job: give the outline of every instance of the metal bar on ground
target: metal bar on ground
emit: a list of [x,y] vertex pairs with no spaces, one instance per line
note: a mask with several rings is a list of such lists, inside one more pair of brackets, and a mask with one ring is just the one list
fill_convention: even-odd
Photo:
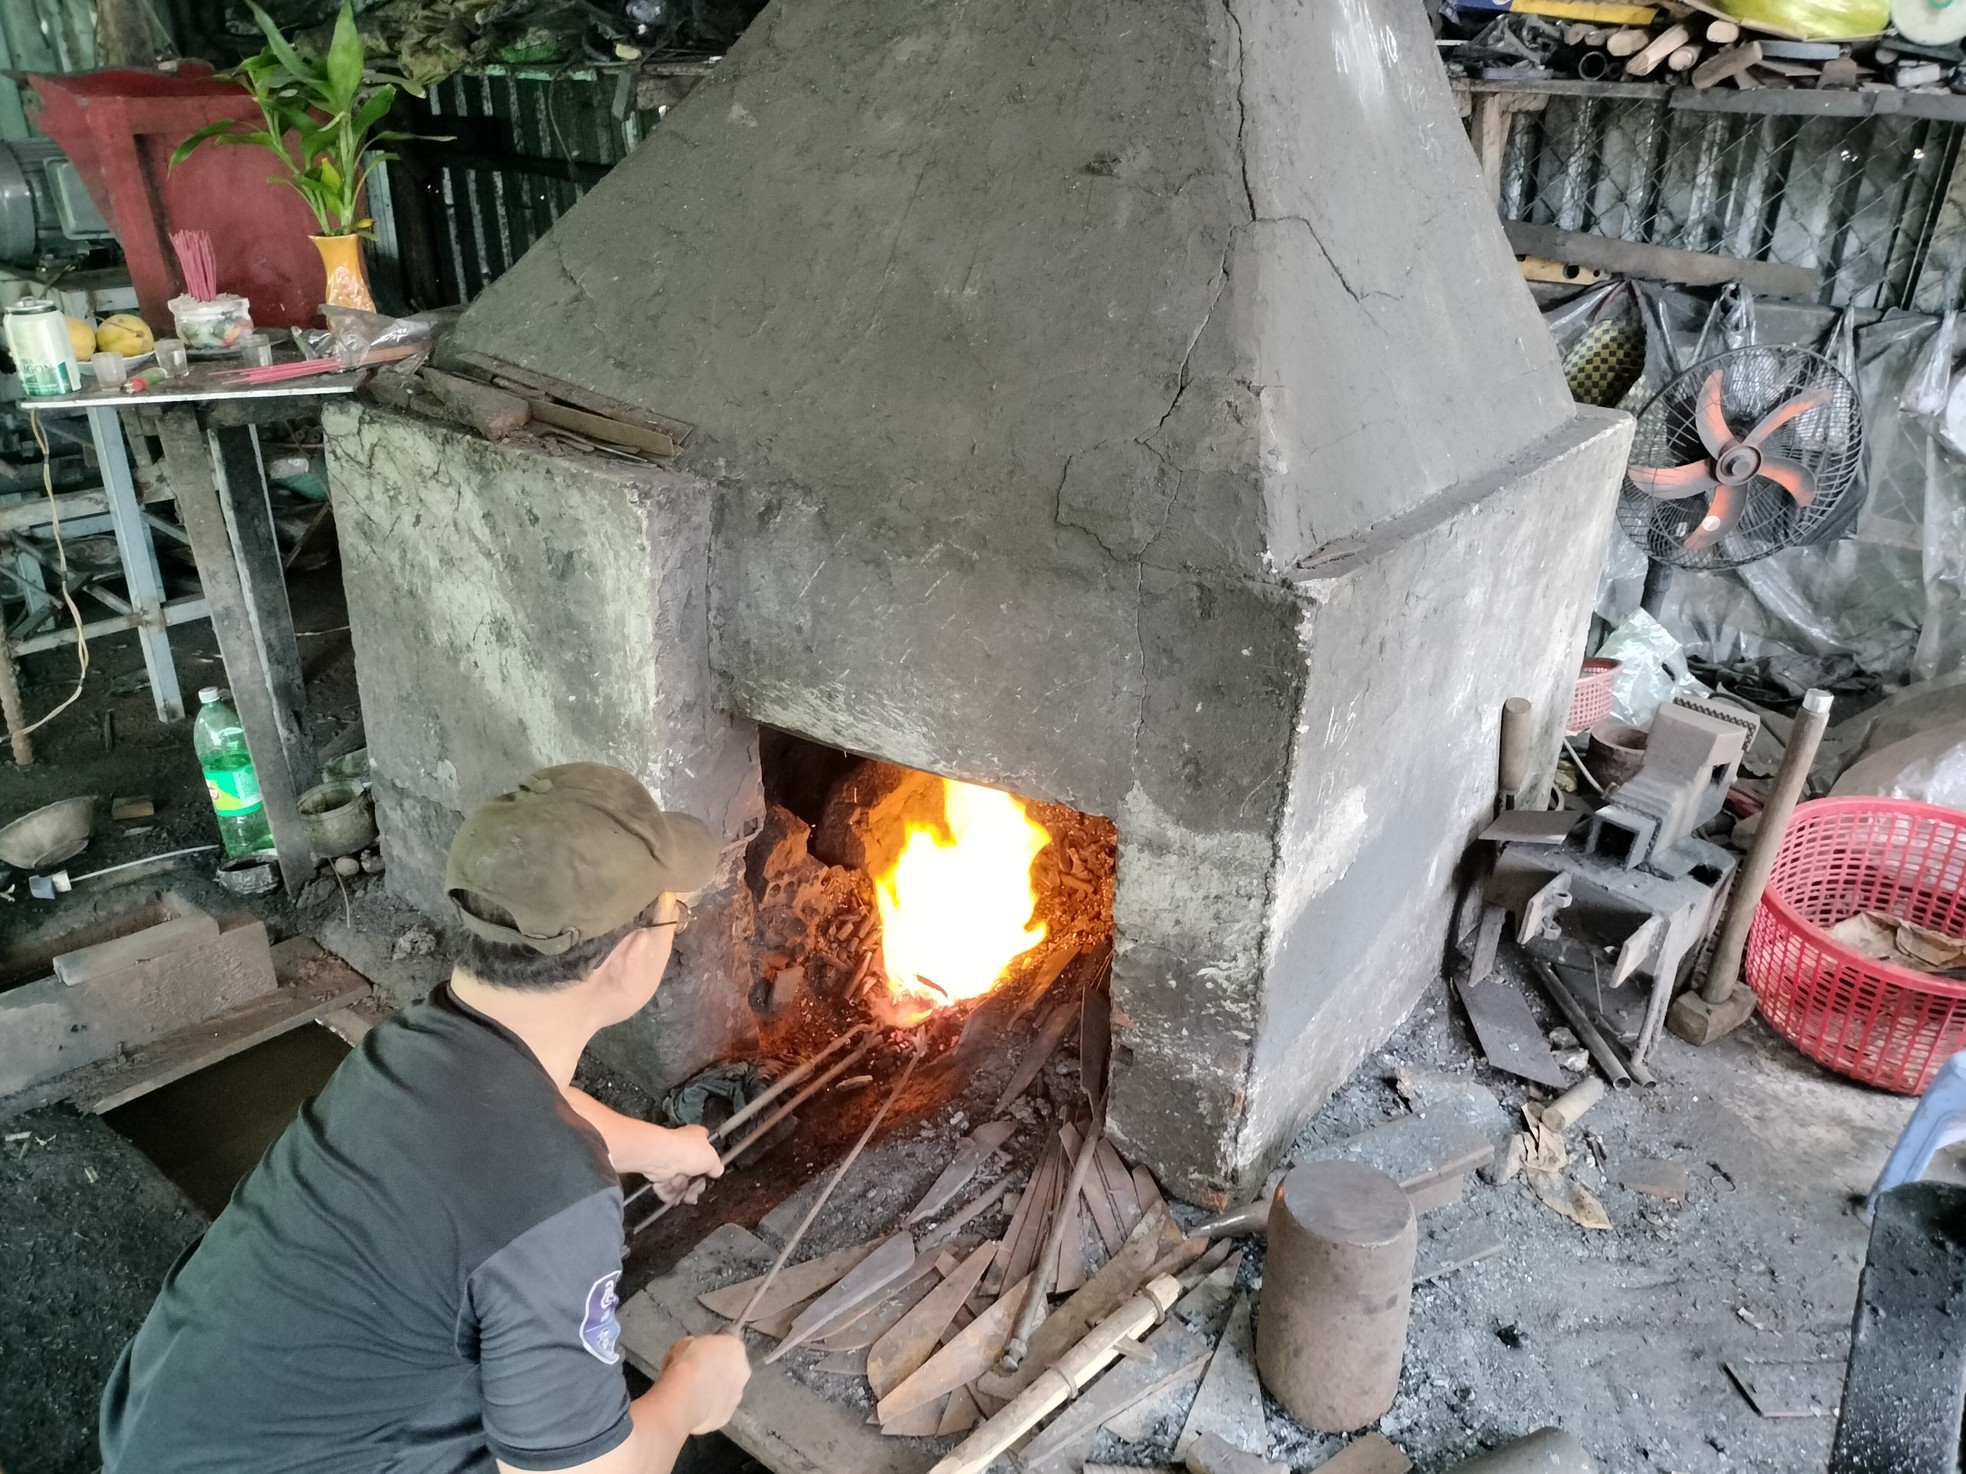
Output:
[[100,474],[132,608],[140,621],[135,625],[159,720],[166,722],[180,721],[186,715],[163,611],[165,592],[149,526],[144,518],[126,450],[117,409],[95,405],[85,415],[94,442]]

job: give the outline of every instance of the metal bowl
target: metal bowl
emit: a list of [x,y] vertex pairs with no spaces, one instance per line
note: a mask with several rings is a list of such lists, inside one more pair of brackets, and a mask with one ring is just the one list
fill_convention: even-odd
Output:
[[94,819],[96,799],[92,794],[63,800],[34,811],[0,829],[0,860],[21,870],[37,870],[63,862],[86,848]]

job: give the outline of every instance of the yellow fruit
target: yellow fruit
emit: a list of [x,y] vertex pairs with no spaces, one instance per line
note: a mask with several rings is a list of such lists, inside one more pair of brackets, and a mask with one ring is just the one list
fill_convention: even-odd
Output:
[[86,363],[92,359],[97,347],[96,330],[85,320],[69,317],[66,323],[73,350],[78,360]]
[[127,357],[134,357],[151,351],[154,346],[154,337],[147,323],[135,314],[115,314],[103,320],[95,332],[95,346],[103,350],[118,352]]

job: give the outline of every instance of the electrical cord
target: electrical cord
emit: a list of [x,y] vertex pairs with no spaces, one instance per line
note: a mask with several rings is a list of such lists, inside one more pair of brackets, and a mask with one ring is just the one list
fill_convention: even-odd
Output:
[[30,410],[28,417],[33,436],[40,453],[43,487],[50,504],[51,526],[55,542],[61,596],[74,624],[77,645],[78,675],[74,689],[69,696],[38,720],[20,730],[17,735],[24,737],[46,725],[78,700],[82,694],[90,666],[90,657],[82,616],[68,586],[68,567],[61,529],[59,502],[53,486],[50,448],[37,411]]

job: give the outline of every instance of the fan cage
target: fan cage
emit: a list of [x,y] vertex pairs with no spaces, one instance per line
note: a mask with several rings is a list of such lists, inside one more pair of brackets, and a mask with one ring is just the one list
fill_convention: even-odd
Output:
[[1745,494],[1740,518],[1732,529],[1706,548],[1689,549],[1685,542],[1707,515],[1713,494],[1670,500],[1652,496],[1626,480],[1616,512],[1622,529],[1653,560],[1684,568],[1719,569],[1741,566],[1791,546],[1813,541],[1844,524],[1838,506],[1856,494],[1862,462],[1862,425],[1858,394],[1849,380],[1821,355],[1795,346],[1751,346],[1718,354],[1679,373],[1640,411],[1628,464],[1645,468],[1667,468],[1710,459],[1694,417],[1701,387],[1716,370],[1721,373],[1723,416],[1736,437],[1744,436],[1769,412],[1799,394],[1818,388],[1829,390],[1829,403],[1800,415],[1774,431],[1761,446],[1765,454],[1799,464],[1813,475],[1818,491],[1811,506],[1800,506],[1783,487],[1757,475],[1740,488]]

